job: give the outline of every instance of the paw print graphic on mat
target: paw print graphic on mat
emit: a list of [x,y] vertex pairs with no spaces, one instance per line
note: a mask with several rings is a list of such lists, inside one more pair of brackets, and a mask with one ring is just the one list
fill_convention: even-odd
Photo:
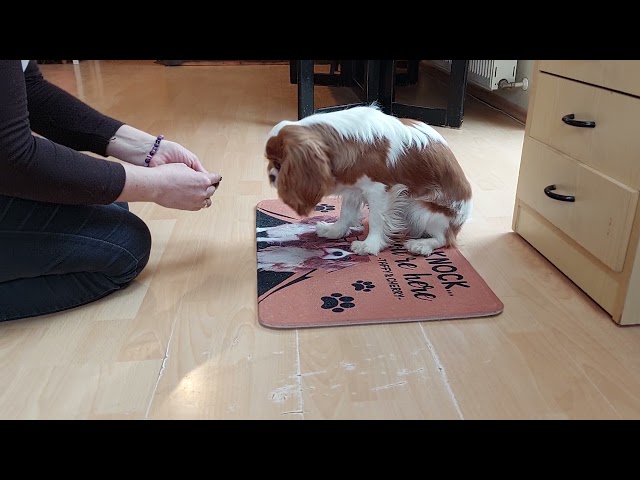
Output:
[[374,283],[369,281],[357,280],[357,281],[351,284],[355,289],[357,291],[370,292],[375,287]]
[[327,212],[335,210],[335,206],[323,203],[316,205],[315,210],[315,211],[322,212]]
[[331,296],[326,296],[320,297],[324,304],[320,307],[324,309],[329,309],[333,312],[338,313],[343,312],[347,308],[351,308],[355,307],[354,299],[353,297],[345,296],[341,293],[332,293]]

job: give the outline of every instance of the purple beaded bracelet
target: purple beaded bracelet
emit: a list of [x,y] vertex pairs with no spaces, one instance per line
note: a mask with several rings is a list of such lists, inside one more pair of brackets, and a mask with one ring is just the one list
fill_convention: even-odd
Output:
[[153,156],[154,156],[158,149],[161,141],[163,140],[164,136],[159,134],[155,141],[154,145],[149,153],[146,157],[145,161],[145,165],[148,167],[151,160]]

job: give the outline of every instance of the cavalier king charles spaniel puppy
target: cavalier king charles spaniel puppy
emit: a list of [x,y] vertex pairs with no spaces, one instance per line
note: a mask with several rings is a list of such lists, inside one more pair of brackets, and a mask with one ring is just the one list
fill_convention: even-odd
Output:
[[428,256],[436,249],[455,245],[457,235],[470,214],[472,206],[472,189],[459,163],[443,137],[433,128],[420,121],[395,117],[384,113],[375,105],[359,106],[339,111],[315,114],[298,121],[282,121],[273,127],[267,137],[265,151],[269,181],[277,190],[279,198],[300,216],[308,216],[324,196],[341,196],[341,214],[335,223],[320,222],[316,228],[317,236],[333,239],[343,238],[352,231],[363,231],[361,215],[363,204],[369,207],[369,230],[366,239],[351,242],[351,250],[360,255],[377,254],[391,245],[396,237],[405,236],[404,247],[413,254]]

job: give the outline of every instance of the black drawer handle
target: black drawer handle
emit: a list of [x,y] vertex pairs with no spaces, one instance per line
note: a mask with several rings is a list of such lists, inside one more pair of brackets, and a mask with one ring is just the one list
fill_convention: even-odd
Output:
[[575,202],[575,196],[556,194],[558,193],[553,193],[553,190],[556,190],[556,185],[550,185],[544,188],[544,192],[548,197],[553,199],[556,200],[568,202]]
[[562,117],[562,121],[567,124],[572,126],[584,128],[595,128],[596,124],[594,121],[589,121],[575,120],[575,114],[569,114]]

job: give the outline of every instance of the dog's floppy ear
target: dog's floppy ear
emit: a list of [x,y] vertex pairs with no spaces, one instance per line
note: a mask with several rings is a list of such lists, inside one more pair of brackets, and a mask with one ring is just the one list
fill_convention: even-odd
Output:
[[277,135],[278,136],[273,136],[268,139],[265,146],[265,156],[268,161],[276,162],[281,164],[284,155],[283,148],[283,140],[281,136]]
[[325,195],[329,193],[334,184],[334,178],[331,170],[330,159],[330,150],[319,134],[306,127],[297,125],[290,125],[283,128],[279,134],[282,140],[282,162],[277,182],[278,192],[281,199],[299,215],[307,216]]

